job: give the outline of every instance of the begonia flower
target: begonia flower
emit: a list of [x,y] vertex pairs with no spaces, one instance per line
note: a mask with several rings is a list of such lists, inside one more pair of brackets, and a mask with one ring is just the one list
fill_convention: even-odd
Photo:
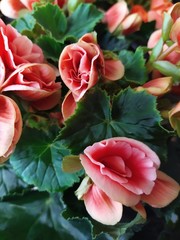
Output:
[[35,106],[37,102],[37,108],[45,110],[45,109],[49,109],[55,106],[59,102],[60,98],[60,93],[61,85],[59,82],[55,83],[56,77],[56,73],[52,67],[47,64],[33,63],[29,64],[23,64],[18,67],[5,81],[0,90],[4,93],[10,91],[17,95],[24,100],[32,102]]
[[[153,207],[163,207],[167,205],[171,202],[178,196],[180,188],[177,182],[166,174],[159,170],[160,164],[159,158],[154,151],[151,150],[148,146],[141,142],[130,138],[120,137],[116,137],[107,139],[93,144],[85,149],[83,154],[80,154],[81,163],[86,173],[92,181],[97,187],[95,190],[100,189],[99,200],[103,191],[111,200],[133,208],[137,208],[138,212],[138,205],[142,201],[147,203]],[[89,213],[92,213],[93,206],[86,204]],[[96,210],[97,215],[92,215],[96,220],[101,222],[101,221]],[[92,205],[96,203],[91,200]],[[104,205],[104,200],[100,202]],[[142,214],[144,214],[142,208],[141,210]],[[101,198],[105,199],[105,195]],[[93,192],[88,194],[94,194]],[[103,209],[102,205],[101,209]]]
[[60,56],[59,63],[59,67],[60,75],[63,81],[72,93],[75,101],[79,101],[83,97],[87,90],[91,88],[98,82],[99,74],[103,74],[104,68],[104,60],[102,52],[96,41],[95,35],[90,33],[86,33],[82,38],[81,37],[77,43],[71,44],[65,47],[62,52]]
[[16,103],[10,98],[6,96],[2,95],[0,95],[0,163],[6,161],[13,152],[18,141],[19,141],[22,131],[22,120],[21,113]]

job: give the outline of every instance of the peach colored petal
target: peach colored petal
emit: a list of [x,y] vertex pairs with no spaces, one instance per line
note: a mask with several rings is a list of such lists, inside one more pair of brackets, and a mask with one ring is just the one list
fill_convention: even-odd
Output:
[[160,171],[157,171],[158,176],[156,182],[155,180],[155,185],[152,191],[149,195],[142,195],[142,201],[146,202],[147,203],[153,207],[159,208],[164,207],[171,203],[178,195],[180,190],[180,187],[178,183],[173,179],[166,174]]
[[145,209],[143,205],[141,204],[143,203],[138,203],[136,206],[130,207],[137,212],[145,219],[147,218],[147,214]]
[[180,120],[180,100],[171,110],[170,112],[169,110],[169,121],[173,129],[177,131],[179,135],[180,133],[180,128],[179,130]]
[[62,113],[64,121],[65,121],[72,115],[73,115],[74,112],[76,108],[76,103],[73,96],[71,91],[69,91],[66,95],[63,101],[61,108]]
[[160,78],[154,79],[146,83],[141,87],[137,87],[136,90],[139,91],[143,90],[144,89],[149,93],[155,96],[161,96],[165,94],[171,90],[172,84],[172,78],[170,77],[164,77]]
[[180,3],[175,3],[177,4],[173,4],[172,6],[168,11],[168,12],[171,16],[174,22],[180,17]]
[[131,14],[134,13],[138,13],[142,19],[144,21],[142,22],[147,22],[148,18],[147,20],[147,12],[142,5],[140,5],[136,4],[135,6],[134,4],[130,12]]
[[148,48],[154,48],[157,43],[161,37],[162,33],[162,30],[160,29],[155,31],[151,34],[151,35],[149,39],[147,44]]
[[123,208],[121,203],[112,200],[100,189],[94,184],[89,188],[88,193],[84,194],[83,198],[85,205],[87,211],[92,218],[101,223],[107,225],[114,225],[120,221],[122,216]]
[[124,18],[128,15],[129,11],[127,5],[127,3],[123,0],[121,1],[120,1],[110,7],[105,13],[103,21],[106,23],[107,23],[108,28],[110,32],[114,32],[119,25],[120,25]]
[[111,80],[113,81],[121,79],[124,75],[125,70],[124,66],[120,60],[115,60],[111,59],[109,60],[105,60],[105,77],[107,80]]
[[11,99],[5,96],[1,95],[0,96],[0,147],[1,145],[0,152],[1,162],[7,159],[14,149],[21,135],[22,129],[22,120],[20,111],[16,103]]

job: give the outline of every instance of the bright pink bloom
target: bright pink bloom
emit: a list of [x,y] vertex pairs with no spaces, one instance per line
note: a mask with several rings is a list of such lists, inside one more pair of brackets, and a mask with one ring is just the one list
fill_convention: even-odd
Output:
[[175,199],[179,193],[179,184],[164,173],[161,173],[158,169],[160,165],[160,161],[156,153],[143,143],[133,139],[122,137],[117,137],[108,139],[95,143],[84,150],[84,154],[80,154],[81,163],[84,168],[86,173],[97,186],[101,190],[114,201],[119,202],[126,206],[134,207],[142,200],[154,206],[155,204],[153,198],[160,202],[157,206],[165,206]]
[[53,68],[46,64],[36,63],[32,64],[22,64],[6,79],[4,83],[1,87],[1,91],[4,92],[11,91],[23,99],[32,102],[33,106],[37,107],[39,109],[43,110],[51,108],[55,106],[59,102],[60,98],[60,92],[61,84],[55,82],[56,78],[56,74]]
[[79,101],[83,97],[87,90],[94,86],[98,81],[99,73],[102,74],[104,67],[104,60],[103,55],[96,41],[94,34],[86,33],[82,38],[81,37],[77,43],[71,44],[65,47],[62,52],[60,56],[59,63],[59,69],[61,78],[72,93],[75,101]]
[[22,129],[22,119],[20,111],[17,105],[13,100],[6,96],[0,95],[0,147],[0,161],[1,163],[7,160],[10,155],[14,150],[17,143],[18,142],[21,135]]
[[19,64],[32,62],[41,63],[45,60],[44,59],[43,53],[40,47],[39,47],[35,44],[33,44],[31,40],[17,32],[18,31],[9,24],[5,26],[4,22],[0,19],[0,56],[8,69],[14,70]]

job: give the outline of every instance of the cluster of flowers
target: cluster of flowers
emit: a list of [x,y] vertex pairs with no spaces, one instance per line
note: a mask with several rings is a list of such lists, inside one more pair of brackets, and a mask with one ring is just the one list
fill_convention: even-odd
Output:
[[[121,79],[124,75],[124,64],[114,55],[107,55],[101,50],[96,38],[96,33],[86,33],[75,43],[67,45],[59,56],[59,71],[45,60],[42,50],[28,38],[20,34],[10,24],[6,25],[1,19],[0,24],[0,76],[0,146],[0,161],[4,162],[12,153],[21,135],[22,129],[22,118],[18,105],[13,99],[17,96],[28,104],[29,110],[48,110],[60,103],[61,93],[61,82],[56,82],[56,78],[59,73],[63,82],[69,90],[61,103],[62,122],[67,120],[75,111],[77,103],[83,98],[87,91],[101,81],[115,81]],[[142,202],[158,208],[166,206],[179,195],[179,184],[165,173],[159,170],[160,161],[156,153],[143,143],[134,139],[123,137],[117,137],[103,140],[87,147],[81,155],[76,169],[84,168],[86,175],[76,193],[78,199],[83,199],[87,210],[91,217],[104,224],[113,225],[121,220],[123,205],[130,207],[146,218],[146,212]],[[158,97],[170,91],[179,91],[180,86],[173,85],[171,68],[176,69],[180,59],[180,4],[173,4],[167,0],[152,0],[149,12],[140,5],[134,5],[129,9],[126,1],[121,0],[110,7],[104,14],[103,23],[106,23],[110,33],[127,35],[139,30],[143,22],[156,21],[156,31],[151,35],[148,44],[150,58],[147,64],[148,71],[152,73],[152,79],[134,90],[139,91],[145,90],[149,93]],[[39,1],[31,0],[9,1],[1,0],[1,12],[8,17],[16,18],[23,9],[32,10],[32,4]],[[169,113],[170,123],[176,131],[179,127],[180,102]],[[53,5],[58,3],[61,8],[68,4],[72,7],[71,1],[52,1]],[[169,18],[164,28],[163,24],[164,11]],[[68,171],[69,161],[64,161],[64,169]],[[166,75],[167,69],[171,70]]]

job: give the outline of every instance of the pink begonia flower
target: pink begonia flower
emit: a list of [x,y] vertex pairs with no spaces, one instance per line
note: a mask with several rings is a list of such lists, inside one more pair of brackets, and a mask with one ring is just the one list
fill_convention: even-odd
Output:
[[60,98],[60,93],[61,85],[59,82],[55,83],[56,77],[56,72],[52,67],[47,64],[35,63],[30,63],[26,64],[22,64],[6,79],[1,87],[1,92],[6,92],[10,91],[27,101],[30,101],[35,107],[37,103],[37,108],[42,110],[49,109],[55,106],[59,102]]
[[59,67],[60,75],[65,84],[71,91],[75,100],[75,101],[79,101],[83,97],[87,90],[94,86],[98,82],[99,73],[102,73],[104,68],[104,60],[103,55],[96,41],[95,35],[90,33],[86,33],[82,38],[81,37],[77,43],[71,44],[65,47],[62,52],[60,56],[59,63]]
[[163,78],[159,78],[151,80],[143,85],[136,88],[137,91],[145,90],[149,93],[155,96],[159,96],[158,97],[163,95],[170,91],[172,87],[172,77],[161,77]]
[[[0,9],[3,14],[4,15],[10,18],[14,18],[12,19],[18,18],[21,12],[24,11],[31,11],[33,6],[33,3],[38,2],[40,2],[40,0],[1,0],[0,5]],[[58,5],[62,8],[66,1],[67,0],[54,0],[54,2],[53,3]]]
[[14,70],[19,64],[31,62],[41,63],[44,62],[44,56],[42,51],[40,47],[39,47],[35,44],[33,44],[31,40],[17,32],[18,31],[9,24],[5,25],[5,24],[0,18],[0,56],[2,59],[7,68]]
[[[84,154],[80,154],[81,163],[86,173],[95,185],[109,197],[113,201],[119,202],[125,206],[129,206],[144,214],[140,202],[143,201],[154,207],[163,207],[167,205],[178,196],[180,188],[178,183],[166,174],[158,170],[160,165],[160,161],[157,155],[147,146],[141,142],[133,139],[122,137],[115,137],[95,143],[84,150]],[[96,207],[85,204],[91,214],[92,213],[91,209],[96,210]],[[92,215],[99,222],[99,212],[97,211]],[[90,201],[92,205],[94,201],[89,199],[94,197],[90,194],[88,201]],[[105,205],[104,210],[105,212],[106,206]]]
[[105,71],[104,75],[105,79],[112,81],[115,81],[121,79],[124,75],[125,71],[125,67],[124,66],[120,60],[110,59],[105,59],[104,65]]
[[20,111],[16,103],[10,98],[6,96],[0,95],[0,147],[0,163],[1,163],[7,160],[10,155],[14,150],[17,143],[18,142],[22,132],[22,119]]

